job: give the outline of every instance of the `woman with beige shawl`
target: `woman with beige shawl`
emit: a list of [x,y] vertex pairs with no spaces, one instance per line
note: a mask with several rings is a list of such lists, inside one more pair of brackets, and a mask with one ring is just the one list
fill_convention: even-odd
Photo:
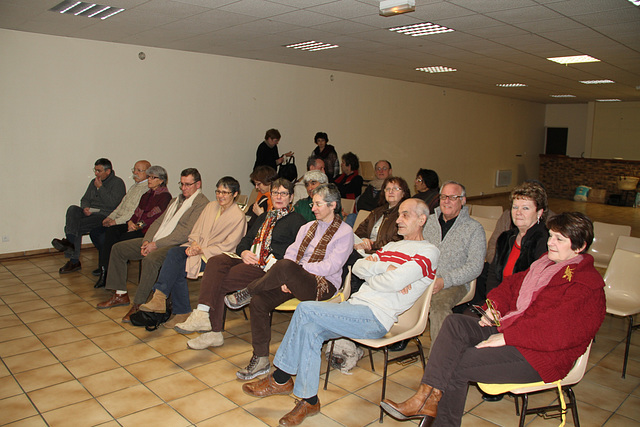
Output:
[[195,279],[204,268],[208,259],[212,257],[235,249],[246,231],[246,217],[235,202],[240,190],[240,184],[236,179],[227,176],[220,179],[216,185],[216,201],[210,202],[205,208],[195,224],[189,237],[188,242],[169,251],[160,271],[158,279],[154,286],[153,298],[145,304],[141,305],[140,310],[160,313],[164,313],[166,309],[166,298],[171,295],[174,316],[164,325],[170,329],[177,323],[185,321],[191,313],[187,278]]

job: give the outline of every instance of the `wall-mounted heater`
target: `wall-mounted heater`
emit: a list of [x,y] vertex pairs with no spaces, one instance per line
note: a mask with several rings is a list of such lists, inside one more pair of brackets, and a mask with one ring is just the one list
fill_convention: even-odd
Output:
[[496,177],[495,186],[498,187],[506,187],[510,185],[511,184],[512,176],[512,171],[510,170],[497,170],[496,173]]

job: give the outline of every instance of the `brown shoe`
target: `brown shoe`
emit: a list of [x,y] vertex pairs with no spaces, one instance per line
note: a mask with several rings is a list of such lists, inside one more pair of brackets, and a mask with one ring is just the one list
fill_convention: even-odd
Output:
[[158,313],[166,313],[166,303],[167,295],[160,291],[156,289],[153,294],[152,298],[146,303],[141,305],[140,308],[141,311],[151,312]]
[[122,323],[131,323],[130,318],[131,315],[135,313],[139,310],[140,304],[132,304],[130,309],[127,313],[121,320]]
[[114,292],[110,299],[101,303],[97,304],[97,308],[100,309],[110,308],[119,306],[128,305],[130,304],[128,293],[120,295]]
[[416,394],[404,402],[400,403],[396,403],[388,399],[383,400],[380,405],[387,413],[400,420],[405,420],[418,418],[422,418],[426,419],[426,424],[421,425],[430,425],[436,417],[438,403],[442,396],[442,391],[423,383],[421,383]]
[[320,406],[321,406],[319,401],[314,405],[309,404],[306,400],[296,400],[296,405],[292,411],[287,414],[279,420],[279,425],[287,427],[290,426],[295,426],[301,424],[307,416],[312,416],[318,414],[320,411]]
[[70,260],[66,262],[64,266],[59,269],[59,273],[61,274],[65,274],[77,271],[81,269],[81,263],[80,261],[76,262],[75,263]]
[[288,395],[293,391],[294,383],[292,377],[284,384],[279,384],[273,379],[273,375],[269,375],[261,380],[243,384],[242,389],[248,395],[255,397],[264,397],[279,394]]
[[175,314],[170,317],[168,321],[163,324],[164,327],[169,329],[173,329],[176,325],[176,324],[184,322],[188,319],[191,313],[186,313],[184,314]]

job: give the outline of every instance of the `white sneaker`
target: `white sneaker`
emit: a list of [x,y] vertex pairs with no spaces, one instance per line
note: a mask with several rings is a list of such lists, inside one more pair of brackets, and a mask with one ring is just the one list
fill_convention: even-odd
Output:
[[208,332],[212,330],[209,317],[209,313],[201,310],[195,309],[188,318],[187,320],[181,323],[177,323],[174,328],[178,333],[188,334],[194,332]]
[[222,332],[208,332],[200,335],[197,338],[189,340],[187,344],[189,348],[199,350],[205,349],[209,347],[216,347],[224,345],[224,340]]

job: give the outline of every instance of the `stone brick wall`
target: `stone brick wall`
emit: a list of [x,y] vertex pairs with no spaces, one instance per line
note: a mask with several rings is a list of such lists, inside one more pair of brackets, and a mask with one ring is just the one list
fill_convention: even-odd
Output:
[[540,180],[545,186],[549,197],[572,199],[577,186],[584,185],[596,189],[606,189],[606,199],[612,194],[621,194],[616,182],[617,177],[623,175],[640,177],[640,161],[604,159],[576,158],[542,154],[540,158]]

